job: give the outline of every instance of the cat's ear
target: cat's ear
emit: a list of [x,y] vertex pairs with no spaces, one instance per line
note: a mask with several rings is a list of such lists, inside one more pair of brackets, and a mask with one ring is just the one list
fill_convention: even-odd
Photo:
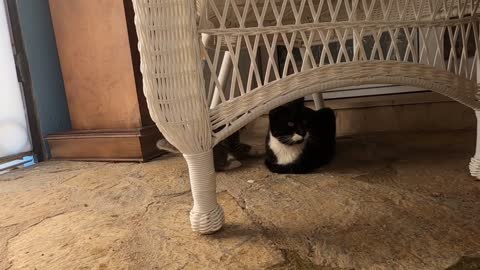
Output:
[[316,117],[317,113],[317,112],[312,109],[305,107],[303,111],[303,118],[305,122],[309,125],[310,125],[315,122]]
[[298,104],[303,104],[304,102],[304,97],[297,99],[293,101],[293,103]]
[[278,119],[278,117],[280,110],[281,107],[278,107],[274,109],[269,112],[269,118],[270,122],[274,121],[277,117]]
[[286,105],[282,105],[273,109],[269,112],[270,115],[274,115],[283,110],[287,108]]
[[303,107],[304,105],[304,99],[303,97],[298,99],[297,99],[287,104],[288,107],[291,108],[296,108]]
[[282,106],[280,106],[274,109],[269,112],[269,118],[270,122],[275,122],[280,119],[284,118],[286,113],[288,113],[289,109],[284,105]]

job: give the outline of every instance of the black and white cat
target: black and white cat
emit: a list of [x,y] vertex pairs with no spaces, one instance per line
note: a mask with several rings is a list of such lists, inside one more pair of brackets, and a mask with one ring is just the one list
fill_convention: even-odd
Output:
[[309,173],[331,161],[335,155],[336,141],[336,126],[335,115],[332,109],[326,108],[316,111],[309,108],[305,107],[302,98],[275,109],[269,113],[270,126],[266,141],[266,158],[265,163],[270,171],[281,174],[302,174]]

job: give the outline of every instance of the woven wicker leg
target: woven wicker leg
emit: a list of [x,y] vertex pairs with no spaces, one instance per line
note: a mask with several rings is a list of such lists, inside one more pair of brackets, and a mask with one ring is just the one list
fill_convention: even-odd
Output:
[[315,109],[317,110],[321,110],[319,109],[325,108],[325,105],[322,93],[316,93],[312,95],[314,101]]
[[480,180],[480,111],[475,111],[477,119],[477,130],[476,149],[475,156],[471,159],[469,167],[471,175],[475,177]]
[[188,164],[190,177],[191,187],[194,203],[193,208],[190,213],[190,218],[192,230],[204,234],[208,234],[216,232],[222,227],[224,220],[224,216],[223,209],[218,204],[216,198],[216,179],[213,160],[213,152],[211,151],[193,155],[184,155],[185,158]]
[[[323,94],[321,93],[313,93],[312,96],[316,110],[319,110],[325,107],[323,96]],[[306,50],[304,47],[300,47],[299,49],[302,59],[303,57],[303,62],[302,71],[308,70],[312,69],[311,61],[305,60],[305,56]]]
[[[230,52],[225,52],[224,55],[221,67],[219,74],[219,81],[221,85],[226,85],[228,77],[231,71],[232,65]],[[220,95],[219,91],[223,91],[217,87],[215,87],[214,93],[210,106],[211,109],[216,107],[217,105],[221,103]]]

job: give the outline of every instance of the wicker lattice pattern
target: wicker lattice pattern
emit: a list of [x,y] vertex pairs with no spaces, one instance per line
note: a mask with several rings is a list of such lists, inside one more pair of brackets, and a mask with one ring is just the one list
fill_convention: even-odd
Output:
[[[136,23],[142,60],[144,90],[152,117],[166,138],[185,155],[188,162],[195,204],[190,216],[193,229],[202,233],[208,233],[218,230],[223,222],[223,212],[215,200],[215,178],[210,151],[214,145],[270,109],[302,96],[321,93],[340,87],[374,84],[397,84],[414,86],[435,91],[479,111],[480,104],[477,100],[478,85],[480,40],[479,18],[480,0],[196,0],[133,0],[136,14]],[[472,175],[480,177],[480,145],[470,165]],[[283,62],[278,60],[279,50],[285,51]]]
[[[240,118],[247,118],[252,109],[270,101],[274,97],[278,97],[276,92],[269,97],[264,94],[253,93],[270,87],[275,83],[284,84],[283,79],[292,76],[299,76],[307,69],[324,69],[331,65],[362,63],[377,63],[378,70],[389,71],[380,66],[392,62],[425,65],[457,75],[468,80],[476,80],[476,65],[478,42],[478,25],[479,19],[476,15],[480,1],[432,0],[351,0],[347,1],[331,0],[245,0],[241,1],[229,0],[224,1],[206,0],[201,3],[199,32],[211,37],[203,50],[210,73],[207,78],[208,102],[220,104],[211,113],[211,120],[215,130],[222,127],[227,128]],[[233,73],[228,85],[223,85],[218,76],[223,49],[230,54]],[[222,105],[239,97],[261,95],[263,100],[255,99],[254,106],[237,106],[235,110],[229,105]],[[283,46],[287,52],[284,66],[280,69],[276,53],[278,46]],[[392,74],[379,74],[371,83],[385,83]],[[259,66],[257,58],[260,51],[269,58],[263,67]],[[248,68],[248,74],[240,74],[240,58]],[[231,131],[219,130],[217,142],[232,132]],[[302,48],[302,58],[295,55],[296,48]],[[301,83],[293,88],[298,89],[307,86]],[[352,76],[360,75],[358,71],[353,71]]]

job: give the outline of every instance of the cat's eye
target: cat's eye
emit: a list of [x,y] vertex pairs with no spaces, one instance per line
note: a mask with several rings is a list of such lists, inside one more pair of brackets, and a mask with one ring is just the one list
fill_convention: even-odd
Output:
[[294,123],[293,122],[289,122],[286,124],[290,127],[294,127]]

